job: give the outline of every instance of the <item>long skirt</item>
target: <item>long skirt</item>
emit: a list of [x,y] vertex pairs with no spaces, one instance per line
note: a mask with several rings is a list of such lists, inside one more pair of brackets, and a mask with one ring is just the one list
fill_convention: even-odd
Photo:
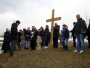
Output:
[[2,50],[4,50],[4,52],[8,52],[6,51],[10,50],[10,42],[8,41],[4,41],[3,43]]

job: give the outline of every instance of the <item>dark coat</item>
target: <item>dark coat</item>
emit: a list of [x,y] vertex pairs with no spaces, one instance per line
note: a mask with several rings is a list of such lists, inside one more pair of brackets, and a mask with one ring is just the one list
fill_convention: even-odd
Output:
[[49,29],[46,28],[45,31],[45,35],[47,33],[48,34],[49,33]]
[[[30,39],[30,34],[31,32],[27,30],[25,32],[25,40],[29,41]],[[27,37],[28,34],[29,37]]]
[[72,36],[74,36],[75,32],[75,25],[71,31],[72,32]]
[[65,38],[69,38],[69,30],[67,29],[65,29],[64,33],[63,31],[64,35],[63,37]]
[[82,25],[84,29],[84,31],[87,31],[87,27],[85,21],[81,18],[77,21],[75,29],[75,33],[76,35],[81,34],[82,34],[81,31]]
[[87,34],[86,32],[87,36],[90,36],[90,23],[87,30]]
[[2,50],[6,51],[9,50],[10,50],[10,32],[5,32],[4,35],[4,41],[2,46]]
[[12,42],[12,40],[17,40],[18,30],[17,32],[18,28],[17,30],[17,24],[15,23],[13,23],[11,27],[11,37],[10,37]]
[[[37,39],[38,31],[36,30],[33,37],[32,36],[32,40],[36,40]],[[33,29],[32,31],[34,31]]]
[[21,37],[21,33],[19,31],[18,36],[18,42],[21,42],[21,38],[19,37]]
[[60,26],[58,25],[54,27],[54,31],[53,38],[58,38],[59,36],[59,34]]
[[40,33],[41,38],[44,40],[45,38],[45,31],[43,30],[41,30]]
[[4,35],[4,41],[6,41],[10,42],[10,32],[5,32]]

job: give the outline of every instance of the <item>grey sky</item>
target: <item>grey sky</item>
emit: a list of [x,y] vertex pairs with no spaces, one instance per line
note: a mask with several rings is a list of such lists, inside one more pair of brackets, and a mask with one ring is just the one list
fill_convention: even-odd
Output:
[[20,29],[30,27],[31,29],[31,26],[35,25],[37,29],[41,26],[45,27],[45,26],[47,23],[50,27],[51,29],[51,24],[50,22],[46,23],[46,19],[47,19],[51,18],[52,10],[53,9],[55,9],[55,17],[57,17],[61,16],[62,18],[62,20],[61,21],[57,21],[57,22],[61,27],[62,29],[62,24],[67,24],[69,28],[70,31],[73,28],[72,23],[76,21],[77,21],[76,18],[76,14],[80,14],[83,19],[86,20],[86,15],[87,17],[87,23],[89,23],[90,13],[89,14],[90,10],[90,7],[89,9],[90,4],[90,0],[0,0],[0,35],[4,34],[2,33],[5,32],[6,28],[10,28],[9,29],[11,28],[11,24],[14,22],[16,21],[14,20],[20,20],[21,22],[20,26],[18,28]]

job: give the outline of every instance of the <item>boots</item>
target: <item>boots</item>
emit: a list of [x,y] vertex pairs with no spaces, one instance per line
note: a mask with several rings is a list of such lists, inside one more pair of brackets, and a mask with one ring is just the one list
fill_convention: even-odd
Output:
[[65,51],[68,51],[68,46],[65,46]]
[[63,47],[64,52],[66,48],[64,44]]

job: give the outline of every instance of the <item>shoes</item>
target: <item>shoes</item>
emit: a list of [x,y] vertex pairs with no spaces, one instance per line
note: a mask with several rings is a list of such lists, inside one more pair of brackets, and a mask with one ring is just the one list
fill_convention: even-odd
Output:
[[9,56],[12,57],[16,57],[16,55],[12,55],[14,56]]
[[76,52],[78,52],[78,50],[73,51]]
[[81,50],[80,53],[83,53],[85,51]]

